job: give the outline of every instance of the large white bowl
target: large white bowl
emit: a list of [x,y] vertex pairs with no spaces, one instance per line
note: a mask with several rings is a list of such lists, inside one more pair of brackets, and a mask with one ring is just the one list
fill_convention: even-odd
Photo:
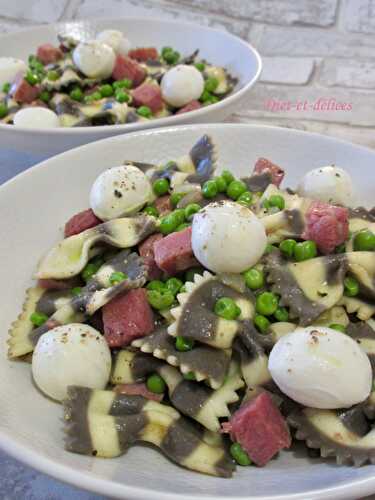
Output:
[[283,452],[265,468],[239,468],[232,479],[219,479],[187,471],[169,462],[155,450],[138,446],[131,449],[125,456],[110,460],[86,457],[65,452],[63,448],[62,411],[60,406],[44,398],[32,385],[29,365],[6,360],[6,342],[8,326],[18,315],[37,260],[60,237],[59,229],[72,214],[87,206],[90,187],[97,175],[104,169],[130,159],[154,162],[166,161],[185,153],[199,136],[209,133],[218,147],[219,166],[243,175],[249,173],[258,157],[266,156],[287,169],[286,185],[293,186],[304,173],[314,167],[335,163],[347,169],[355,180],[363,202],[373,203],[375,188],[375,153],[365,148],[322,136],[285,129],[244,125],[198,125],[148,131],[116,137],[81,147],[50,159],[11,180],[0,188],[0,259],[1,346],[0,379],[0,446],[15,457],[59,479],[96,492],[129,500],[160,500],[237,499],[278,500],[330,498],[358,498],[375,491],[375,466],[366,466],[361,468],[339,467],[330,462],[306,459],[304,453]]
[[29,54],[34,53],[38,45],[47,42],[57,45],[57,33],[75,34],[87,39],[104,29],[119,29],[130,39],[133,47],[152,46],[159,48],[169,45],[177,49],[184,55],[189,55],[199,47],[200,56],[215,64],[227,68],[229,72],[239,80],[232,94],[218,103],[187,113],[149,121],[130,124],[52,129],[30,129],[0,124],[0,146],[13,149],[38,153],[55,154],[96,140],[142,129],[190,123],[205,123],[221,121],[231,114],[246,105],[251,89],[261,73],[261,59],[256,50],[249,44],[226,32],[194,24],[175,21],[129,17],[130,18],[81,21],[39,26],[0,36],[0,56],[11,56],[27,60]]

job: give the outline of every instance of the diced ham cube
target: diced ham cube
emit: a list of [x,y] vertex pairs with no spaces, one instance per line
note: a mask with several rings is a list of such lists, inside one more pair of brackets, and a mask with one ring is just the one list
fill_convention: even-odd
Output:
[[133,87],[136,87],[142,83],[146,76],[146,71],[137,62],[133,60],[129,57],[118,54],[116,57],[114,68],[112,74],[113,79],[116,80],[130,79],[133,83]]
[[272,179],[272,183],[279,187],[284,177],[285,173],[283,169],[277,165],[268,160],[264,158],[259,158],[256,163],[253,170],[254,174],[259,174],[267,172],[271,174]]
[[191,227],[184,230],[170,234],[162,239],[154,243],[155,260],[158,267],[167,273],[172,275],[180,271],[183,271],[197,265],[197,262],[193,254],[191,240]]
[[154,234],[150,236],[138,246],[139,253],[143,259],[145,264],[147,268],[147,274],[149,280],[159,279],[162,275],[162,271],[157,267],[154,256],[154,243],[162,239],[163,237],[159,232],[158,234]]
[[145,289],[142,288],[129,291],[114,298],[102,308],[105,339],[110,347],[120,347],[128,345],[135,339],[146,336],[152,332],[154,328],[154,319],[152,310],[147,299],[147,293]]
[[153,47],[144,47],[140,48],[137,48],[129,51],[128,54],[129,57],[136,60],[140,62],[142,62],[150,60],[154,60],[158,59],[159,55],[157,49]]
[[115,387],[115,392],[120,394],[131,395],[138,395],[142,396],[147,399],[159,402],[161,402],[163,398],[163,394],[159,394],[153,393],[149,391],[145,383],[135,383],[133,384],[120,384]]
[[232,415],[230,422],[223,426],[224,432],[230,432],[232,440],[238,442],[248,454],[252,461],[259,466],[264,466],[275,455],[283,448],[289,448],[291,444],[291,438],[288,426],[285,420],[277,406],[273,401],[269,393],[263,392],[246,403]]
[[321,252],[325,254],[333,252],[336,247],[346,241],[349,235],[349,212],[347,208],[336,206],[320,201],[313,201],[309,207],[305,215],[305,229],[301,237],[306,240],[313,240]]
[[63,53],[61,49],[57,47],[55,47],[51,44],[47,43],[38,47],[37,52],[37,58],[45,65],[52,63],[53,63],[59,60],[63,57]]
[[40,87],[36,85],[32,86],[24,79],[22,73],[16,77],[16,78],[10,90],[10,94],[17,102],[22,103],[26,103],[28,104],[36,100],[39,95],[40,91]]
[[180,114],[191,111],[196,110],[202,107],[201,103],[199,101],[195,100],[193,100],[180,109],[178,110],[176,114]]
[[135,106],[148,106],[154,114],[155,113],[163,108],[163,102],[160,88],[158,85],[150,83],[144,83],[132,91],[133,102]]
[[166,215],[171,212],[173,208],[170,201],[170,195],[165,195],[160,197],[159,197],[155,200],[154,204],[160,216],[162,216]]
[[90,208],[86,210],[74,215],[71,219],[69,219],[65,226],[64,234],[65,238],[73,235],[78,234],[86,230],[96,226],[102,223],[100,219],[96,217],[94,213]]

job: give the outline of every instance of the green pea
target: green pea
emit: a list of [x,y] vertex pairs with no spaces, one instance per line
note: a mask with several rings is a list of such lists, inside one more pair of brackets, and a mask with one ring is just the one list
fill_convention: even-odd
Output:
[[192,381],[196,380],[196,378],[194,372],[190,371],[190,372],[183,374],[184,379]]
[[153,184],[153,190],[156,195],[159,196],[165,195],[169,191],[170,185],[168,179],[164,178],[161,178],[156,180]]
[[344,325],[335,323],[329,325],[329,328],[336,330],[343,333],[346,333],[346,329]]
[[48,316],[46,314],[37,312],[33,312],[30,316],[29,318],[32,323],[37,327],[41,326],[42,325],[48,320]]
[[297,243],[294,239],[286,239],[279,244],[279,248],[283,255],[289,258],[292,258],[294,254],[294,250]]
[[208,100],[207,98],[204,102],[204,105],[207,105],[214,104],[219,101],[219,98],[217,96],[211,95],[210,96]]
[[120,272],[114,272],[110,275],[109,280],[110,284],[113,285],[119,284],[121,282],[127,279],[128,278],[127,275],[122,272],[118,271]]
[[194,64],[195,68],[202,72],[205,70],[206,65],[202,62],[198,62]]
[[205,198],[210,199],[214,198],[218,193],[217,183],[213,180],[207,180],[203,185],[202,189],[202,193]]
[[152,374],[147,378],[146,385],[149,391],[156,394],[162,394],[165,392],[166,388],[166,384],[163,378],[161,377],[157,374]]
[[247,207],[248,207],[251,205],[253,196],[251,192],[249,191],[245,191],[238,197],[236,201],[241,204]]
[[92,263],[88,263],[85,267],[82,272],[82,277],[86,282],[90,280],[96,273],[98,271],[98,267],[94,264]]
[[166,289],[173,293],[173,295],[177,295],[183,285],[183,283],[180,279],[173,277],[171,278],[169,278],[165,283],[165,285]]
[[169,46],[166,46],[162,48],[161,53],[162,57],[164,58],[165,55],[169,53],[173,52],[173,48]]
[[164,53],[162,50],[162,56],[165,61],[169,64],[176,64],[180,58],[180,56],[179,52],[175,51],[172,49],[168,47],[165,47],[164,49]]
[[274,317],[275,317],[277,321],[283,322],[287,322],[289,318],[289,314],[287,309],[284,307],[278,307],[274,313]]
[[28,71],[25,76],[24,78],[29,84],[33,86],[40,82],[40,80],[39,76],[35,73],[31,71]]
[[105,84],[100,86],[99,90],[103,98],[104,97],[108,97],[112,96],[114,92],[112,86],[109,84]]
[[11,86],[11,83],[7,82],[8,83],[4,83],[2,89],[3,92],[7,94],[10,90]]
[[268,200],[271,207],[275,207],[279,208],[280,211],[284,209],[285,207],[285,202],[284,198],[280,195],[271,195]]
[[247,187],[245,183],[243,181],[239,180],[234,180],[229,184],[226,192],[229,197],[234,200],[237,200],[243,193],[247,191]]
[[201,206],[199,204],[195,203],[191,203],[185,207],[185,216],[186,220],[192,220],[193,217],[195,213],[199,212],[201,210]]
[[271,292],[263,292],[256,297],[256,312],[262,315],[267,316],[274,314],[278,307],[278,299],[276,295]]
[[245,280],[246,286],[252,290],[256,290],[263,287],[265,282],[264,275],[263,271],[261,271],[255,268],[252,268],[248,270],[243,274]]
[[130,96],[124,91],[120,89],[115,92],[115,98],[117,102],[122,103],[126,103],[130,101]]
[[149,290],[164,291],[166,287],[164,283],[162,281],[158,280],[152,280],[147,284],[146,288]]
[[351,277],[346,277],[344,280],[344,293],[346,296],[353,297],[359,294],[359,284],[357,280]]
[[221,172],[221,176],[226,182],[228,186],[233,180],[234,182],[235,178],[233,174],[228,170],[223,170],[222,174]]
[[254,324],[260,333],[267,333],[270,325],[270,321],[264,316],[259,314],[256,314],[254,318]]
[[102,99],[101,93],[99,91],[95,91],[90,94],[86,96],[86,101],[88,100],[90,102],[96,101]]
[[176,226],[180,226],[179,225],[184,223],[185,221],[185,210],[183,209],[175,209],[171,214],[171,216],[175,218],[176,222]]
[[82,91],[81,88],[77,87],[73,88],[75,89],[72,89],[69,95],[71,99],[72,99],[79,102],[83,100],[83,96],[84,96]]
[[226,192],[227,187],[227,183],[223,176],[217,176],[219,177],[215,177],[214,179],[215,183],[216,181],[217,189],[219,193]]
[[74,296],[77,296],[81,294],[82,291],[82,287],[75,287],[71,290],[71,294]]
[[147,106],[140,106],[137,110],[137,114],[138,114],[143,117],[147,118],[151,118],[152,116],[152,110]]
[[151,216],[158,217],[159,215],[159,213],[155,206],[149,205],[150,206],[146,206],[143,210],[144,213]]
[[252,463],[247,453],[246,452],[239,443],[233,443],[230,447],[230,453],[233,458],[238,464],[239,465],[244,466],[248,466]]
[[267,244],[265,250],[265,254],[267,254],[271,253],[276,250],[277,250],[277,247],[276,246],[271,244]]
[[2,102],[2,104],[0,101],[0,119],[5,117],[8,113],[8,108],[6,104],[7,103]]
[[206,90],[204,90],[199,99],[202,103],[204,103],[209,102],[212,97],[212,94]]
[[375,249],[375,235],[372,231],[368,230],[363,230],[359,232],[354,236],[353,245],[354,252],[355,251],[374,251]]
[[121,88],[131,89],[132,87],[132,80],[128,79],[122,79],[124,80],[115,81],[112,85],[114,89],[123,89]]
[[241,314],[241,310],[239,306],[235,302],[233,299],[227,297],[223,297],[217,300],[214,308],[215,314],[225,319],[229,320],[233,320],[237,318]]
[[39,95],[39,99],[44,102],[47,103],[50,101],[51,97],[51,95],[49,91],[47,90],[43,90]]
[[190,227],[190,224],[188,223],[184,223],[180,224],[176,229],[175,232],[179,232],[184,230],[189,227]]
[[193,339],[189,339],[185,337],[181,336],[177,336],[176,338],[175,345],[176,349],[181,352],[191,351],[194,345],[194,341]]
[[194,267],[190,269],[185,273],[185,281],[193,282],[195,274],[203,275],[203,269],[200,267]]
[[47,79],[53,81],[54,81],[58,80],[60,76],[58,72],[54,70],[51,70],[47,72]]
[[148,300],[151,306],[157,310],[161,310],[169,308],[173,303],[175,298],[173,294],[165,288],[162,290],[148,290],[147,293]]
[[185,195],[187,193],[172,193],[170,197],[170,202],[173,207],[176,207],[180,201]]
[[217,88],[219,84],[219,82],[217,78],[213,77],[209,77],[205,82],[204,87],[204,89],[208,91],[209,92],[214,92]]
[[175,217],[173,217],[172,213],[165,216],[160,219],[159,230],[162,234],[167,235],[175,231],[178,225]]
[[317,256],[317,247],[315,242],[311,240],[307,240],[307,241],[301,243],[297,243],[294,248],[294,257],[297,262],[299,262],[314,258]]

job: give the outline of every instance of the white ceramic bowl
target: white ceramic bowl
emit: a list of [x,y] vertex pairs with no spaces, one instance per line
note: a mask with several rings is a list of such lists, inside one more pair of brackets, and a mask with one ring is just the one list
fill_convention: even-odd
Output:
[[375,188],[374,176],[375,152],[330,138],[286,129],[240,125],[198,125],[148,131],[116,137],[81,147],[50,159],[13,179],[0,188],[0,228],[1,240],[0,293],[2,334],[0,372],[0,446],[15,457],[59,479],[102,494],[129,500],[219,500],[225,498],[231,500],[257,499],[284,500],[334,498],[358,498],[375,491],[375,465],[357,468],[336,466],[331,462],[307,459],[305,453],[284,452],[264,468],[239,468],[232,479],[219,479],[187,471],[169,462],[155,450],[139,446],[131,449],[125,456],[110,460],[87,457],[65,452],[63,448],[62,408],[44,397],[32,385],[30,365],[6,360],[6,340],[8,327],[18,314],[38,259],[61,235],[59,229],[72,214],[86,207],[91,184],[102,170],[128,159],[156,162],[165,161],[185,153],[199,136],[209,133],[217,145],[220,168],[231,168],[237,174],[249,174],[258,156],[266,156],[287,169],[286,185],[295,186],[299,178],[312,167],[335,163],[349,170],[356,183],[363,203],[373,201]]
[[39,26],[0,36],[0,56],[11,56],[27,60],[29,54],[34,53],[38,45],[47,42],[57,45],[57,33],[74,34],[84,38],[90,38],[103,29],[119,29],[130,39],[133,47],[154,46],[160,49],[164,46],[169,45],[179,50],[181,54],[188,55],[198,48],[200,49],[200,56],[215,64],[227,68],[229,72],[239,80],[232,94],[218,103],[184,114],[131,124],[89,127],[64,128],[47,130],[29,129],[7,125],[0,125],[0,146],[19,150],[52,155],[96,140],[142,129],[190,123],[205,123],[221,121],[228,116],[246,105],[251,89],[261,73],[261,59],[256,50],[249,44],[226,32],[194,24],[174,21],[140,18],[115,19],[82,21]]

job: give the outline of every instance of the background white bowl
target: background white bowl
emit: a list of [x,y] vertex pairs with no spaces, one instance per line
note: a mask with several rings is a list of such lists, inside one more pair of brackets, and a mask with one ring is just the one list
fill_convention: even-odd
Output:
[[350,172],[361,194],[361,202],[370,204],[374,200],[375,183],[374,179],[375,153],[364,148],[321,136],[285,129],[244,125],[197,125],[148,131],[116,137],[81,147],[50,159],[13,179],[0,188],[0,231],[1,237],[0,296],[1,334],[0,357],[0,446],[15,457],[59,479],[103,494],[130,500],[156,500],[239,499],[276,500],[331,498],[358,498],[375,491],[375,466],[366,466],[358,469],[337,466],[330,462],[306,459],[304,453],[283,452],[265,468],[239,468],[233,479],[219,479],[190,472],[173,465],[157,452],[149,448],[135,447],[122,457],[111,460],[92,458],[68,453],[63,450],[62,411],[60,406],[44,398],[32,385],[30,365],[11,361],[6,360],[6,343],[8,325],[17,317],[23,302],[25,289],[31,285],[31,277],[38,259],[61,235],[59,230],[73,213],[88,206],[88,195],[92,183],[101,170],[129,159],[157,162],[167,161],[187,152],[197,138],[207,132],[217,144],[220,168],[231,168],[237,174],[248,174],[259,156],[266,156],[287,169],[286,185],[295,186],[300,177],[311,168],[336,163]]
[[204,123],[221,121],[245,105],[252,87],[260,75],[261,69],[261,59],[256,50],[249,44],[226,32],[189,23],[175,21],[128,17],[130,18],[81,21],[39,26],[0,36],[0,56],[11,56],[27,60],[28,56],[42,43],[48,42],[57,45],[57,33],[68,33],[91,39],[99,31],[110,28],[121,30],[130,40],[133,47],[146,46],[154,46],[160,49],[164,46],[169,45],[177,49],[183,56],[189,55],[199,47],[200,56],[217,65],[225,67],[233,76],[237,77],[239,81],[233,93],[222,101],[189,113],[169,117],[131,124],[104,126],[65,128],[46,130],[28,129],[0,124],[0,146],[12,149],[52,155],[80,145],[104,138],[142,129],[190,123]]

